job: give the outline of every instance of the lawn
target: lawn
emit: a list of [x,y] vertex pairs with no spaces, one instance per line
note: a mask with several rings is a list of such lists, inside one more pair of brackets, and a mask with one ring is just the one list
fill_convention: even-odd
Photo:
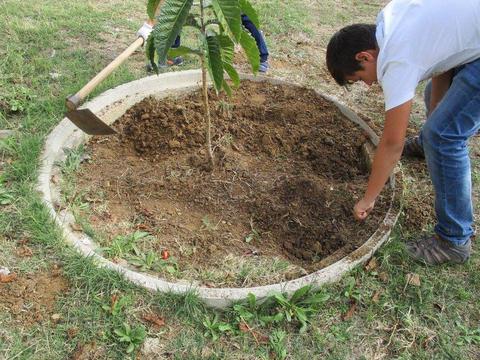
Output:
[[[336,284],[324,287],[316,296],[320,303],[308,316],[307,328],[301,328],[298,311],[309,307],[277,297],[277,306],[271,307],[250,303],[220,312],[205,307],[193,293],[182,296],[148,292],[127,282],[115,273],[101,269],[66,245],[35,190],[40,153],[46,136],[63,117],[65,97],[77,91],[135,39],[135,33],[146,17],[145,1],[121,0],[72,2],[47,0],[20,3],[14,0],[1,0],[0,10],[0,129],[10,131],[0,141],[0,267],[9,269],[16,277],[0,283],[0,359],[370,359],[480,359],[480,260],[477,254],[464,266],[425,267],[408,259],[403,248],[404,241],[422,236],[433,227],[432,191],[425,165],[420,161],[407,161],[402,164],[405,186],[402,215],[389,240],[376,254],[368,266],[355,269]],[[325,50],[330,34],[344,25],[356,22],[374,22],[376,14],[387,1],[327,0],[255,1],[271,54],[269,76],[286,79],[335,96],[350,106],[377,130],[381,132],[383,104],[380,89],[356,85],[347,90],[336,86],[325,68]],[[145,56],[140,50],[97,88],[91,97],[115,86],[145,76]],[[478,214],[479,142],[475,137],[471,145],[476,210]],[[420,93],[415,102],[410,131],[415,133],[423,118],[424,110]],[[196,60],[187,59],[181,69],[198,68]],[[287,321],[286,312],[293,314],[292,321]]]

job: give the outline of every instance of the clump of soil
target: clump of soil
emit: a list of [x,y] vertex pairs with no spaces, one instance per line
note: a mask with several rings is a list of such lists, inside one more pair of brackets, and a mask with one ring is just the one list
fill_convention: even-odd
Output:
[[54,270],[32,274],[18,275],[12,282],[0,283],[0,311],[8,313],[12,316],[14,320],[21,323],[26,326],[30,326],[37,322],[40,323],[49,320],[54,311],[55,302],[58,296],[64,293],[68,288],[68,284],[65,278],[61,276],[58,269],[52,269]]
[[[341,114],[335,106],[310,90],[298,87],[244,81],[232,98],[210,94],[216,159],[217,164],[213,172],[207,169],[202,101],[200,91],[179,97],[160,99],[150,97],[132,107],[115,124],[120,135],[92,139],[87,147],[92,160],[83,165],[78,181],[87,201],[92,204],[91,225],[108,238],[123,231],[142,230],[154,235],[156,240],[142,245],[158,253],[165,248],[177,259],[181,275],[205,284],[238,286],[257,285],[294,278],[326,265],[331,257],[339,258],[357,248],[376,230],[388,207],[388,194],[383,194],[366,222],[356,222],[352,215],[352,208],[365,189],[368,171],[361,154],[361,146],[368,138],[359,128]],[[263,265],[255,271],[272,272],[255,277],[253,281],[245,277],[245,266],[222,268],[223,259],[233,257],[243,260],[257,258],[247,263],[251,267],[259,264],[258,258],[280,259],[280,270]],[[223,279],[213,276],[214,271],[223,271]]]

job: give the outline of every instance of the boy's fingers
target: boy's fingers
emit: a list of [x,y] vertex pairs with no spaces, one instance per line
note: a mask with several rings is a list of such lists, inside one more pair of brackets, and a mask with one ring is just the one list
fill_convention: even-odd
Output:
[[353,214],[354,212],[354,216],[356,220],[363,220],[367,217],[368,213],[365,211],[358,211],[354,209]]

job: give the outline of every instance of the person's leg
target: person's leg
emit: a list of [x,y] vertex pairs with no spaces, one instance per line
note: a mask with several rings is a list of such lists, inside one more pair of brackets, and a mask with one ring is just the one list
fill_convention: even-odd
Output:
[[264,72],[268,69],[268,58],[269,54],[267,46],[264,38],[262,34],[246,15],[242,14],[241,18],[242,20],[242,24],[250,33],[254,38],[256,42],[260,55],[260,60],[261,64],[267,65]]
[[[165,64],[158,64],[159,67],[164,67],[176,65],[179,65],[183,63],[183,58],[184,57],[178,56],[171,59],[167,59]],[[180,35],[178,35],[175,40],[173,46],[172,44],[171,48],[174,49],[179,47],[181,43],[181,39]],[[149,62],[147,62],[146,67],[147,72],[152,72],[153,68]]]
[[[408,137],[405,142],[403,151],[402,156],[407,157],[423,159],[425,158],[425,156],[423,148],[421,132],[417,135]],[[426,111],[426,118],[430,112],[430,107],[431,89],[432,85],[430,80],[427,84],[424,91],[424,100]]]
[[414,257],[423,259],[429,263],[439,263],[448,261],[459,262],[465,261],[470,256],[470,238],[473,234],[473,211],[471,195],[471,171],[468,150],[468,139],[475,134],[480,128],[480,59],[464,66],[455,76],[451,86],[444,98],[433,112],[422,129],[422,140],[428,167],[435,191],[435,208],[437,219],[435,231],[439,238],[426,240],[421,245],[411,245],[407,248]]

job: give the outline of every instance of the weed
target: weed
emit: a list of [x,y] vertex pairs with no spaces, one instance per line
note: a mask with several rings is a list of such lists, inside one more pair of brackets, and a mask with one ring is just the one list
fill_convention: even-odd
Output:
[[128,296],[123,296],[119,298],[118,295],[114,294],[115,295],[112,295],[110,303],[103,303],[102,305],[102,309],[106,311],[108,313],[113,316],[117,316],[121,314],[123,310],[126,306],[131,304],[131,298]]
[[164,259],[160,259],[155,252],[149,250],[146,254],[138,251],[138,249],[134,248],[135,255],[129,256],[128,261],[132,264],[138,267],[143,271],[148,270],[160,271],[165,271],[172,275],[178,274],[178,264],[175,258],[170,256],[170,257]]
[[30,101],[35,98],[33,91],[27,87],[22,85],[16,85],[18,86],[11,87],[8,92],[4,93],[0,93],[0,108],[7,112],[15,113],[16,112],[25,112],[29,105]]
[[145,339],[146,335],[146,331],[144,325],[137,326],[132,329],[130,325],[125,322],[122,327],[114,329],[114,333],[118,336],[118,341],[128,344],[127,345],[126,353],[129,354],[141,345]]
[[344,296],[348,298],[349,299],[353,299],[357,301],[360,301],[361,295],[357,287],[356,286],[356,280],[354,277],[350,276],[346,279],[346,286],[344,292]]
[[209,219],[208,215],[207,215],[202,218],[202,223],[201,230],[211,231],[215,231],[218,229],[220,222],[220,221],[216,224],[213,223],[212,220]]
[[457,321],[456,324],[457,328],[459,328],[460,332],[460,334],[457,339],[456,344],[460,346],[468,344],[473,344],[480,345],[480,327],[474,329],[470,329],[463,325]]
[[224,100],[219,100],[217,106],[217,110],[219,111],[225,116],[229,119],[231,119],[232,114],[231,114],[233,107],[233,105]]
[[162,259],[157,262],[155,268],[159,271],[165,270],[167,272],[172,275],[176,275],[178,272],[178,264],[175,258],[171,256],[167,259]]
[[312,291],[312,286],[308,285],[297,290],[289,300],[284,294],[275,294],[273,296],[277,304],[276,310],[278,314],[274,315],[280,318],[285,319],[289,322],[296,320],[301,324],[300,331],[302,333],[306,331],[310,319],[318,309],[329,297],[329,295],[323,292],[316,292]]
[[280,360],[284,360],[287,356],[286,341],[286,332],[282,330],[277,329],[272,332],[272,333],[269,337],[269,344],[272,350],[275,354],[276,355],[276,359]]
[[64,149],[66,156],[65,160],[61,165],[61,170],[64,175],[71,175],[77,171],[80,165],[86,158],[84,145],[83,144],[78,147],[74,149]]
[[245,238],[245,242],[249,243],[254,240],[260,240],[260,233],[254,228],[252,219],[250,219],[250,225],[251,231]]
[[144,239],[151,236],[148,232],[137,231],[132,234],[126,235],[119,235],[114,238],[110,246],[106,247],[102,249],[108,257],[122,257],[132,252],[141,253],[137,247],[137,242],[142,239]]
[[297,321],[300,323],[300,332],[303,333],[306,329],[311,318],[329,298],[329,295],[322,291],[317,292],[313,291],[312,286],[308,285],[296,290],[290,299],[286,294],[277,293],[270,296],[261,304],[257,304],[255,296],[249,293],[246,301],[233,306],[233,311],[237,321],[251,322],[258,319],[260,325],[264,326],[268,324],[279,324],[284,321],[290,322]]
[[129,257],[128,261],[132,264],[140,268],[141,271],[152,270],[154,266],[159,260],[159,259],[155,252],[149,250],[146,254],[142,253],[135,255]]
[[257,318],[257,310],[258,312],[256,298],[252,293],[249,293],[245,302],[240,303],[233,305],[233,310],[235,314],[236,320],[238,323],[243,322],[249,323]]
[[214,342],[224,333],[234,331],[231,325],[227,323],[219,321],[219,317],[217,313],[211,318],[207,315],[202,323],[205,329],[204,336],[207,337],[211,337]]

